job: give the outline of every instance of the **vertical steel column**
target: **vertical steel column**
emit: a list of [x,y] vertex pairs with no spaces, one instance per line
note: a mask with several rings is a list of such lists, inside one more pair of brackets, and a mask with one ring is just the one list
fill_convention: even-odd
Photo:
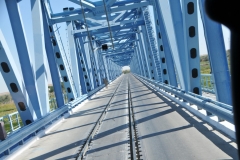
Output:
[[176,75],[174,63],[173,58],[172,49],[171,51],[169,39],[166,29],[166,28],[162,14],[159,2],[160,1],[156,1],[156,9],[158,16],[159,27],[161,31],[162,32],[159,32],[158,38],[162,39],[162,41],[164,48],[165,58],[163,57],[161,58],[161,62],[167,64],[168,72],[170,83],[170,85],[178,87],[178,86],[176,78],[177,75]]
[[59,73],[56,65],[53,48],[52,43],[50,39],[50,34],[47,16],[46,12],[44,9],[44,5],[42,5],[42,11],[43,23],[44,29],[45,47],[46,53],[48,61],[50,72],[52,80],[54,91],[55,96],[56,98],[57,106],[60,107],[64,106],[63,92],[62,92],[60,79],[59,77]]
[[138,48],[135,48],[134,50],[134,54],[136,54],[137,59],[140,71],[140,75],[143,76],[144,75],[143,68],[142,69],[143,65],[142,67],[140,57],[138,50]]
[[56,63],[57,63],[64,87],[66,91],[68,99],[68,101],[71,101],[75,99],[76,97],[74,81],[73,82],[72,75],[71,70],[70,70],[68,61],[64,50],[61,45],[62,45],[60,37],[57,32],[57,26],[49,26],[50,36],[51,34],[51,39],[53,47],[55,58]]
[[[82,50],[86,51],[84,53],[86,54],[83,54],[85,61],[87,69],[86,67],[86,69],[88,73],[88,77],[86,78],[85,76],[85,79],[89,79],[89,81],[91,84],[91,90],[95,88],[95,82],[93,80],[93,70],[90,56],[91,48],[89,47],[90,45],[89,46],[90,41],[89,43],[85,43],[84,45],[84,49]],[[87,37],[85,37],[84,40],[87,41]]]
[[[136,35],[138,37],[139,41],[140,50],[142,53],[142,59],[144,59],[145,65],[146,77],[148,78],[152,78],[152,74],[151,76],[152,73],[150,73],[152,67],[152,65],[150,69],[150,65],[148,60],[146,51],[145,46],[146,45],[143,45],[144,42],[142,37],[144,36],[140,33]],[[141,27],[138,28],[141,29]]]
[[[38,118],[42,118],[41,111],[37,94],[33,72],[30,61],[29,54],[25,38],[25,34],[22,25],[16,0],[5,0],[10,21],[12,28],[13,33],[16,46],[22,71],[22,73],[24,81],[26,88],[27,91],[32,104],[37,117]],[[32,122],[30,120],[28,124]]]
[[150,49],[149,53],[150,53],[148,58],[152,60],[153,70],[151,72],[155,71],[154,72],[154,77],[151,77],[157,80],[162,82],[162,76],[160,62],[159,52],[158,51],[156,42],[154,34],[154,28],[151,26],[153,25],[151,20],[150,15],[148,8],[149,7],[142,7],[142,10],[145,23],[145,27],[142,27],[142,32],[145,36],[144,35],[145,41],[145,45],[149,46],[148,47],[148,51],[150,47]]
[[64,85],[65,90],[67,94],[68,102],[74,100],[76,97],[76,91],[73,79],[72,80],[72,75],[69,63],[68,58],[66,55],[63,45],[58,29],[57,25],[52,25],[51,20],[48,19],[50,16],[51,12],[52,12],[50,7],[48,1],[44,1],[41,3],[44,3],[45,13],[48,21],[48,27],[50,35],[51,36],[46,38],[51,38],[51,43],[52,43],[55,60],[59,70],[58,70],[61,76],[62,81]]
[[190,71],[189,78],[190,86],[189,91],[194,93],[197,94],[202,95],[201,82],[200,63],[199,49],[198,32],[198,24],[197,5],[197,0],[182,0],[183,23],[183,24],[185,36],[184,40],[186,49],[187,51],[186,53],[188,58],[189,68],[189,73]]
[[103,61],[105,68],[106,77],[104,77],[108,79],[108,82],[110,80],[110,76],[108,63],[107,59],[108,59],[106,55],[103,56]]
[[137,57],[137,56],[136,52],[134,58],[135,56],[134,60],[135,58],[135,65],[137,66],[138,74],[141,75],[140,65],[139,65]]
[[76,97],[78,97],[82,94],[81,92],[81,88],[79,74],[79,68],[78,64],[76,48],[75,43],[75,39],[73,33],[72,35],[73,27],[73,23],[72,21],[68,21],[66,22],[67,28],[68,41],[69,49],[70,61],[71,65],[70,63],[71,66],[70,66],[76,90]]
[[112,63],[113,67],[113,79],[117,78],[116,77],[116,65],[113,61]]
[[46,115],[50,110],[49,103],[48,84],[46,69],[46,64],[44,64],[45,58],[46,60],[45,49],[44,34],[43,23],[43,19],[41,1],[37,0],[31,0],[32,22],[33,33],[34,49],[34,56],[35,60],[34,65],[34,69],[36,85],[39,102],[39,104],[41,111],[42,116]]
[[[160,21],[159,23],[160,19],[161,19],[159,13],[158,15],[158,10],[155,1],[152,1],[153,9],[152,9],[154,16],[152,17],[151,15],[152,21],[155,21],[155,25],[156,31],[155,35],[158,47],[159,55],[160,60],[159,60],[162,76],[162,81],[167,84],[170,84],[169,72],[168,67],[165,61],[162,60],[167,58],[165,58],[165,46],[163,45],[162,36],[161,37],[162,31],[160,27]],[[156,19],[153,19],[154,18]]]
[[144,49],[145,47],[145,56],[146,60],[148,63],[149,68],[151,77],[148,78],[153,79],[155,80],[156,78],[157,77],[159,76],[157,73],[156,67],[154,61],[153,63],[154,57],[153,58],[152,54],[151,50],[149,46],[149,41],[145,38],[147,38],[147,35],[145,27],[142,27],[142,35],[140,32],[141,38],[143,42],[142,44],[144,44],[143,47]]
[[80,59],[81,52],[80,47],[77,47],[79,44],[78,38],[74,38],[75,42],[74,40],[76,48],[77,63],[78,65],[79,78],[81,87],[80,86],[81,91],[81,95],[86,94],[87,92],[86,85],[84,79],[83,71],[81,65],[81,57]]
[[99,52],[98,54],[99,58],[100,70],[100,76],[101,74],[100,78],[101,77],[100,81],[102,82],[101,85],[103,82],[102,81],[103,79],[103,78],[107,77],[107,75],[104,63],[103,56],[103,54],[102,56]]
[[183,26],[182,13],[181,9],[180,0],[169,0],[169,3],[172,17],[173,25],[174,28],[177,45],[178,53],[173,53],[173,56],[178,74],[179,81],[182,89],[189,91],[190,82],[189,81],[189,73],[188,58],[184,41],[184,33]]
[[215,92],[218,101],[231,105],[232,105],[232,101],[231,96],[232,98],[231,90],[230,75],[226,56],[226,52],[224,44],[222,29],[220,24],[211,20],[206,14],[204,10],[204,8],[205,0],[200,0],[199,3],[202,19],[204,27],[206,41],[210,59],[211,64],[212,74],[214,78],[215,84]]
[[91,64],[93,69],[91,70],[93,70],[92,73],[93,78],[94,88],[98,87],[99,85],[97,75],[97,68],[95,59],[94,54],[94,53],[91,55],[90,56]]
[[107,58],[107,63],[109,75],[110,80],[112,80],[113,79],[112,74],[112,67],[111,62],[109,58]]
[[87,92],[91,91],[91,87],[92,89],[91,85],[92,85],[89,78],[88,79],[89,75],[88,68],[86,61],[85,52],[83,40],[83,37],[79,37],[78,39],[78,43],[79,42],[77,46],[78,46],[80,53],[79,51],[79,56],[83,73],[84,81],[86,85],[84,86],[86,86],[86,90]]
[[[94,76],[97,83],[97,86],[100,86],[101,84],[101,78],[102,80],[100,73],[100,67],[99,62],[100,64],[98,51],[96,51],[93,53],[93,57],[95,64],[95,75]],[[96,44],[97,43],[94,43],[94,47],[97,47]]]
[[[143,72],[143,76],[146,77],[147,77],[148,73],[147,72],[147,68],[146,59],[145,61],[143,50],[140,49],[140,40],[136,42],[137,49],[139,54],[140,61],[142,68]],[[138,34],[135,36],[139,37]]]
[[31,103],[31,101],[29,101],[29,96],[27,92],[25,92],[25,86],[16,66],[14,60],[3,35],[0,29],[0,71],[6,84],[17,109],[21,117],[23,124],[26,125],[30,123],[35,120],[36,120],[37,116],[36,118],[35,112]]

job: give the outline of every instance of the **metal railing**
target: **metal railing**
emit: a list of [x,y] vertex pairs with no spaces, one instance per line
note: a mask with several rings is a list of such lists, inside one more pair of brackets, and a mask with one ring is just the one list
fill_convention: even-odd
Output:
[[157,89],[159,88],[167,92],[169,92],[182,99],[190,103],[202,108],[211,113],[215,115],[221,119],[221,120],[225,120],[233,124],[234,124],[233,117],[232,106],[215,101],[192,93],[191,92],[187,92],[179,88],[169,85],[156,81],[149,79],[145,77],[134,74],[140,81],[145,81],[149,83],[155,87]]
[[6,115],[2,117],[0,117],[0,121],[3,121],[4,122],[4,126],[7,133],[8,134],[9,134],[21,128],[23,125],[22,121],[18,112],[13,112],[13,113]]
[[4,155],[9,155],[14,148],[25,143],[28,139],[32,139],[30,138],[37,135],[36,134],[43,130],[45,130],[45,128],[51,124],[56,120],[63,116],[64,116],[64,114],[72,110],[76,106],[101,89],[105,86],[103,85],[101,85],[101,86],[93,90],[87,94],[83,95],[76,99],[68,103],[61,107],[56,109],[47,115],[26,126],[23,127],[17,131],[8,136],[8,138],[3,141],[0,141],[0,158]]
[[[2,117],[0,117],[0,121],[3,121],[4,123],[4,127],[8,135],[21,128],[23,125],[22,121],[18,112],[16,112],[18,111],[14,112],[10,114],[6,115]],[[49,101],[50,112],[52,112],[58,108],[57,106],[56,99],[57,98],[51,98]],[[68,103],[68,101],[67,94],[63,94],[64,100],[64,104]]]
[[212,75],[210,74],[201,74],[201,83],[202,91],[203,91],[215,94],[214,87],[214,83],[212,77]]
[[[14,112],[14,113],[9,114],[2,117],[0,117],[0,121],[3,121],[5,125],[5,129],[8,134],[9,134],[17,130],[23,126],[21,119],[18,112]],[[210,74],[201,74],[201,83],[202,89],[203,91],[215,94],[214,88],[214,84],[212,79],[212,75]],[[52,112],[58,108],[57,106],[56,99],[57,98],[52,98],[49,100],[50,112]],[[68,103],[68,101],[67,94],[64,94],[64,104]],[[220,102],[214,101],[215,104],[218,104],[223,106],[224,107],[226,106]],[[92,91],[95,92],[95,90]],[[207,100],[210,101],[210,99]],[[213,102],[212,99],[211,101]]]

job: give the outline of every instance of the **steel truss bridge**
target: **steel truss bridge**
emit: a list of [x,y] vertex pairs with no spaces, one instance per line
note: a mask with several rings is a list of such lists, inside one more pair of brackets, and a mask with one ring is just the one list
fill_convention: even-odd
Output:
[[[205,10],[205,0],[169,0],[166,7],[161,0],[69,0],[69,3],[77,7],[66,6],[60,13],[54,13],[52,7],[59,6],[48,0],[30,0],[31,8],[32,24],[23,24],[18,6],[21,0],[1,0],[8,14],[8,19],[11,25],[10,31],[13,35],[15,43],[11,44],[7,43],[6,36],[0,29],[0,70],[18,111],[19,116],[17,129],[14,128],[11,118],[11,132],[6,136],[3,122],[1,124],[0,133],[3,137],[0,142],[0,159],[137,159],[238,159],[235,127],[238,132],[236,116],[234,121],[233,113],[239,113],[236,109],[237,101],[231,89],[231,78],[235,79],[234,68],[231,69],[231,77],[229,71],[221,24],[209,18]],[[200,70],[198,15],[198,9],[201,16],[211,69],[210,81],[203,81]],[[216,7],[216,13],[220,14],[222,3],[212,0],[207,7],[210,17],[227,25],[235,35],[239,35],[239,28],[233,27],[237,25],[223,18],[216,18],[209,7]],[[47,68],[49,68],[54,89],[56,108],[51,110],[48,88]],[[34,52],[30,52],[25,34],[24,25],[32,25],[33,44]],[[64,43],[62,35],[59,30],[59,23],[66,25],[67,44]],[[15,45],[21,68],[14,61],[14,55],[9,48]],[[130,66],[132,73],[122,74],[122,66]],[[216,100],[203,96],[203,91],[215,94]],[[233,36],[232,47],[237,52],[237,36]],[[235,13],[236,7],[230,8],[227,3],[226,7],[230,13]],[[170,10],[170,15],[166,15],[165,10]],[[236,68],[238,62],[232,61]],[[110,84],[105,87],[106,80]],[[202,87],[211,85],[212,87]]]

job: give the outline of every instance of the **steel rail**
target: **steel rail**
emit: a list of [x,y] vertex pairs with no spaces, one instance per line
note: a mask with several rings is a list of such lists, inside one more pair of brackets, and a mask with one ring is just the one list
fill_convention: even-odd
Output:
[[81,148],[79,153],[76,158],[78,160],[79,160],[83,159],[88,149],[91,142],[94,137],[96,132],[102,123],[102,121],[105,117],[106,114],[108,110],[111,105],[111,103],[120,85],[122,84],[123,78],[122,78],[121,82],[119,84],[113,93],[113,94],[109,101],[104,110],[101,114],[99,118],[94,126],[91,131],[89,135]]
[[140,158],[141,154],[140,156],[139,142],[137,134],[137,128],[136,126],[134,112],[132,102],[131,89],[129,81],[129,75],[128,78],[128,102],[129,108],[128,106],[129,114],[129,128],[130,142],[131,156],[131,160],[141,159]]
[[136,160],[136,151],[134,131],[134,122],[133,117],[131,97],[131,93],[129,81],[129,76],[128,78],[128,111],[129,115],[128,113],[129,119],[129,127],[130,143],[131,159],[132,160]]

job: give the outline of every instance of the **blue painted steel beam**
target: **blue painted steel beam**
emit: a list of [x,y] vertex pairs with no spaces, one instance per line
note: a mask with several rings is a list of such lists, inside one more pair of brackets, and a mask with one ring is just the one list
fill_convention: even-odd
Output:
[[25,89],[25,86],[23,81],[22,76],[20,76],[19,72],[12,56],[12,54],[9,49],[1,30],[0,31],[0,72],[2,75],[8,89],[17,109],[24,125],[27,125],[30,120],[32,122],[37,119],[34,109],[30,100],[29,101],[29,96]]
[[[48,22],[47,17],[45,14],[46,12],[43,11],[42,13],[43,21],[44,30],[45,46],[46,54],[49,66],[51,76],[53,85],[54,92],[56,99],[57,105],[59,108],[63,106],[64,106],[63,92],[61,88],[61,85],[59,73],[55,60],[54,52],[52,44],[50,37],[51,37],[50,34]],[[42,4],[42,9],[44,9],[43,5]]]
[[[57,13],[58,17],[55,17],[57,16],[53,14],[50,16],[55,18],[51,18],[52,25],[53,24],[60,23],[68,21],[72,21],[82,19],[84,18],[82,14],[81,13],[77,14],[75,12],[72,16],[72,14],[65,15],[67,14],[61,13]],[[137,3],[136,3],[124,6],[120,6],[115,8],[111,8],[111,10],[109,10],[109,14],[116,12],[124,11],[126,10],[130,10],[141,7],[147,6],[150,3],[146,1],[143,2]],[[92,18],[96,17],[96,14],[100,15],[105,14],[105,11],[103,7],[101,6],[95,9],[94,13],[89,11],[90,12],[85,13],[85,17]],[[81,12],[81,10],[78,11]],[[78,10],[77,8],[76,10]]]
[[[186,56],[188,60],[188,71],[190,72],[188,76],[189,76],[189,87],[188,91],[201,95],[202,94],[201,85],[200,61],[199,46],[198,27],[197,3],[197,0],[182,0],[182,11],[183,17],[184,37],[186,52],[184,53]],[[190,10],[189,5],[191,4],[193,8],[192,9],[194,10]]]
[[150,78],[151,77],[152,77],[150,73],[150,70],[148,60],[146,56],[146,50],[143,42],[141,33],[139,33],[138,35],[137,33],[137,37],[139,40],[139,45],[137,45],[141,47],[140,48],[139,50],[142,52],[141,56],[142,54],[142,59],[144,59],[145,64],[144,69],[145,67],[145,73],[146,77]]
[[159,80],[158,73],[157,75],[157,70],[155,65],[156,65],[154,61],[154,57],[155,58],[152,54],[151,46],[149,45],[151,45],[148,38],[149,38],[145,26],[142,26],[142,33],[140,33],[142,41],[143,48],[146,48],[144,49],[145,51],[145,57],[148,64],[149,70],[149,75],[151,79]]
[[222,29],[220,24],[211,20],[206,14],[204,11],[204,6],[205,0],[200,0],[199,3],[204,28],[205,36],[207,44],[207,48],[209,53],[209,58],[211,63],[211,67],[213,78],[214,78],[215,90],[217,98],[218,101],[231,105],[232,103],[232,98],[231,100],[232,94],[231,90],[230,75],[226,56],[226,52],[224,43]]
[[[150,55],[152,55],[148,58],[151,59],[151,63],[149,64],[152,64],[153,68],[151,71],[152,72],[154,72],[154,77],[152,77],[152,78],[162,82],[162,75],[160,63],[159,52],[157,51],[159,51],[156,45],[157,42],[156,41],[154,35],[154,27],[152,25],[151,17],[149,12],[149,8],[147,7],[143,7],[145,8],[142,8],[144,20],[145,20],[145,27],[142,28],[142,32],[144,33],[146,41],[144,42],[147,44],[144,44],[149,46]],[[166,83],[168,83],[167,81]]]
[[[121,26],[120,24],[113,26],[111,26],[112,31],[116,31],[122,29],[120,30],[132,28],[136,28],[141,25],[144,25],[145,24],[143,20],[139,20],[141,21],[136,21],[135,23],[130,21],[131,22],[125,23],[125,24]],[[96,28],[92,28],[92,31],[90,27],[89,29],[89,32],[91,35],[100,34],[107,32],[108,32],[108,28],[106,27],[100,27]],[[74,36],[87,36],[87,33],[84,33],[88,31],[84,29],[82,29],[82,30],[78,30],[74,32]]]
[[84,82],[85,80],[86,91],[88,92],[92,90],[92,83],[89,78],[90,77],[88,69],[88,66],[86,58],[86,52],[84,47],[83,38],[84,37],[79,37],[77,43],[78,41],[77,47],[78,45],[78,49],[80,53],[79,54],[80,61],[81,63],[81,67],[83,72]]
[[173,24],[175,36],[176,37],[177,47],[178,52],[177,53],[173,53],[173,57],[176,67],[176,69],[177,73],[181,88],[187,91],[189,90],[189,85],[190,83],[188,78],[189,76],[188,64],[189,64],[185,53],[186,53],[185,45],[184,40],[184,34],[183,25],[182,12],[180,2],[180,0],[169,0],[170,10],[171,11]]
[[36,84],[36,90],[38,95],[39,103],[39,104],[41,111],[42,116],[44,116],[48,114],[50,110],[49,103],[48,87],[48,83],[46,69],[45,58],[46,60],[45,44],[45,40],[43,36],[41,35],[44,35],[43,20],[42,12],[43,12],[42,8],[41,1],[37,0],[31,0],[32,22],[33,33],[34,49],[34,69]]
[[82,56],[81,58],[82,54],[81,49],[79,46],[79,39],[75,39],[75,44],[77,51],[77,56],[78,64],[79,70],[78,68],[79,73],[79,77],[80,81],[81,89],[82,94],[86,94],[87,92],[87,87],[85,81],[84,74],[85,70],[82,68],[86,68],[84,67],[85,65],[81,62],[84,62]]
[[159,22],[160,18],[160,15],[158,13],[158,9],[157,9],[155,1],[154,0],[153,5],[152,12],[150,12],[150,15],[153,14],[151,17],[151,21],[156,23],[152,25],[152,26],[154,30],[154,37],[156,37],[157,48],[159,55],[159,62],[158,62],[160,66],[161,70],[162,82],[169,84],[170,84],[170,81],[168,68],[166,62],[167,61],[163,62],[162,59],[166,59],[165,56],[165,45],[164,47],[161,35],[162,31],[161,31]]
[[[35,83],[35,81],[32,69],[26,42],[25,38],[22,24],[19,13],[17,1],[15,0],[5,0],[6,5],[11,25],[17,50],[22,71],[22,73],[27,92],[28,92],[29,97],[34,108],[37,118],[41,118],[42,117],[41,113],[41,109],[39,104],[39,100],[37,94]],[[29,123],[33,122],[31,120],[27,122]]]
[[176,87],[178,86],[176,78],[176,75],[174,66],[173,55],[169,40],[168,34],[167,33],[165,24],[164,19],[162,13],[162,11],[160,7],[159,1],[156,1],[156,8],[158,16],[159,27],[161,31],[159,35],[157,37],[162,39],[163,46],[164,46],[165,60],[164,58],[164,57],[161,57],[161,62],[164,63],[164,59],[166,62],[168,70],[169,79],[170,83],[169,84]]
[[72,73],[73,78],[76,90],[76,97],[79,97],[82,93],[81,94],[81,89],[79,73],[79,66],[78,66],[79,64],[77,58],[77,50],[75,44],[75,39],[73,35],[72,34],[73,26],[73,22],[66,22],[67,27],[68,43],[69,49],[69,53],[68,51],[70,58],[70,66]]

